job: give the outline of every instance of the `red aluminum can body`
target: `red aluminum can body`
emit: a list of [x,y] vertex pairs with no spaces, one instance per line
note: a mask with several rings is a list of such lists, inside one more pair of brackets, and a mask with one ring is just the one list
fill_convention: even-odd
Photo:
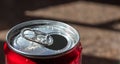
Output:
[[4,47],[6,62],[6,64],[81,64],[81,58],[82,60],[81,56],[81,52],[82,50],[81,45],[79,46],[80,45],[77,46],[69,53],[59,57],[47,59],[39,59],[29,58],[21,55],[15,52],[9,48],[8,47],[8,46],[5,42]]
[[17,25],[10,30],[7,35],[7,42],[5,42],[4,46],[5,58],[6,64],[81,64],[81,57],[82,47],[80,42],[80,38],[78,32],[72,27],[64,23],[50,20],[34,20],[32,21],[24,22],[18,25]]

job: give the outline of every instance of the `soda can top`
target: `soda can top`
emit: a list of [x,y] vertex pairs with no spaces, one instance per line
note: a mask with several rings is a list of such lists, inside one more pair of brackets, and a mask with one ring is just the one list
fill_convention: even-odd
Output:
[[50,20],[32,20],[30,21],[24,22],[17,25],[10,29],[10,30],[7,35],[7,38],[6,36],[8,46],[14,51],[20,54],[24,55],[28,57],[35,58],[47,58],[54,57],[64,54],[62,53],[66,53],[73,49],[79,42],[79,40],[80,38],[78,33],[74,28],[67,24],[62,22]]

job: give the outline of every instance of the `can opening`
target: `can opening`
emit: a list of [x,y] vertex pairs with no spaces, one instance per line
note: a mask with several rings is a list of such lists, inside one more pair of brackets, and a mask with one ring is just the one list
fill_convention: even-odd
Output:
[[52,45],[48,46],[45,46],[48,48],[54,50],[58,50],[62,49],[66,47],[68,42],[67,42],[66,38],[60,35],[54,34],[52,35],[51,35],[53,39],[54,40]]

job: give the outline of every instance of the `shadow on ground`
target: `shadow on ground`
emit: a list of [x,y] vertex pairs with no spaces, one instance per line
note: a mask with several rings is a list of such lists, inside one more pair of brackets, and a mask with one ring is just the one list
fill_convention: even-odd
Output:
[[114,5],[120,6],[120,0],[85,0],[83,1],[88,1],[92,2],[105,4]]
[[0,0],[0,30],[3,30],[11,27],[17,24],[26,20],[32,19],[30,18],[25,16],[24,13],[26,10],[32,10],[44,8],[52,6],[54,6],[68,3],[77,1],[79,0],[17,0],[19,1],[15,0],[10,0],[12,1],[6,0]]
[[0,41],[0,64],[5,64],[4,56],[3,47],[3,41]]
[[82,64],[119,64],[119,60],[116,60],[112,59],[114,60],[111,59],[101,58],[93,56],[91,56],[83,55],[82,58]]

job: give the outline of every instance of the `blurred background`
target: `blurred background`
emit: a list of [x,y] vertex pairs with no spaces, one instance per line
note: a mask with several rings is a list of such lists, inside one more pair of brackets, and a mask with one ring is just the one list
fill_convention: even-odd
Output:
[[5,42],[5,37],[8,30],[15,25],[28,20],[39,19],[43,19],[56,20],[64,22],[69,24],[78,30],[80,34],[82,46],[83,47],[82,58],[82,64],[120,64],[120,48],[119,50],[120,44],[120,0],[0,0],[0,64],[4,64],[5,63],[4,60],[3,43]]

